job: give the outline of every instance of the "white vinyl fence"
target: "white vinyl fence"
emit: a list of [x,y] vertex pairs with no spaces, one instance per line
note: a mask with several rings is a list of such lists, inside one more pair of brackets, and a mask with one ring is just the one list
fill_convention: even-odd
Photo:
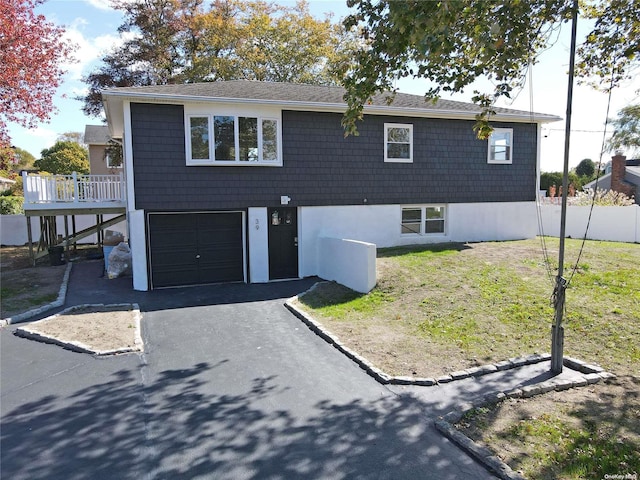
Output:
[[[0,244],[6,246],[18,246],[25,245],[28,241],[26,217],[22,215],[0,215]],[[95,215],[76,215],[76,232],[79,232],[96,224],[96,220]],[[40,226],[38,217],[30,217],[32,229],[32,241],[37,242],[40,237]],[[119,231],[127,238],[126,221],[108,227],[108,230]],[[65,229],[63,216],[56,217],[58,234],[64,235]],[[93,244],[97,242],[97,238],[95,234],[77,241],[78,243],[85,244]],[[104,214],[104,220],[108,220],[117,216],[116,214]],[[72,223],[70,218],[68,221],[70,235],[72,232]]]
[[[615,241],[631,243],[640,243],[640,205],[630,206],[595,206],[592,215],[586,239],[596,240]],[[584,236],[587,225],[590,207],[586,206],[567,206],[566,231],[566,237],[582,239]],[[560,205],[541,205],[541,212],[543,232],[538,232],[553,237],[559,237],[560,229],[561,209]]]

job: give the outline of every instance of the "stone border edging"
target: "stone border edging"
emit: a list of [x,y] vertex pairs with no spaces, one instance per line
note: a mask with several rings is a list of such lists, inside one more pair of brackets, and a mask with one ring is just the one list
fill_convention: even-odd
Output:
[[470,411],[477,408],[502,401],[509,398],[528,398],[553,391],[561,391],[597,383],[601,380],[615,378],[614,374],[605,371],[600,367],[566,356],[563,360],[563,365],[579,372],[583,375],[577,379],[552,379],[536,384],[514,389],[506,392],[499,392],[487,395],[476,402],[462,404],[457,408],[434,420],[434,425],[438,431],[469,454],[493,473],[503,480],[527,480],[523,476],[514,471],[487,447],[477,443],[455,428],[454,424],[458,422]]
[[[433,421],[436,429],[451,441],[469,454],[491,472],[497,474],[502,480],[527,480],[522,476],[513,470],[488,448],[478,444],[456,429],[452,424],[459,421],[470,410],[510,398],[528,398],[552,391],[560,391],[596,383],[603,379],[615,378],[614,374],[605,371],[602,367],[569,357],[563,357],[563,365],[582,374],[580,378],[574,380],[566,379],[561,380],[553,379],[504,392],[493,393],[485,396],[475,403],[466,403]],[[285,303],[285,307],[301,320],[315,333],[356,363],[380,384],[431,386],[471,377],[475,377],[550,360],[552,355],[546,353],[514,358],[495,363],[453,372],[436,378],[417,378],[402,376],[392,377],[376,367],[363,357],[350,349],[320,323],[308,314],[295,306],[293,302],[306,293],[313,291],[322,282],[318,282],[305,292],[290,298]]]
[[[72,341],[64,341],[57,338],[44,335],[28,327],[21,327],[15,330],[14,334],[20,337],[51,344],[57,345],[69,350],[79,353],[86,353],[98,356],[104,356],[128,353],[144,352],[144,345],[141,334],[141,320],[142,316],[138,304],[134,303],[132,304],[125,303],[121,304],[84,304],[70,307],[54,315],[41,320],[40,321],[52,319],[68,313],[89,308],[100,308],[106,312],[126,309],[134,312],[135,331],[134,332],[134,347],[126,347],[109,350],[94,350],[91,347],[80,342]],[[39,321],[32,324],[36,325]]]
[[356,363],[380,384],[401,385],[432,386],[471,377],[478,377],[484,375],[550,360],[551,354],[535,354],[510,359],[491,364],[468,368],[435,378],[430,377],[426,378],[402,376],[390,376],[344,344],[330,331],[308,314],[294,305],[293,301],[305,294],[312,291],[323,282],[318,282],[305,292],[290,298],[285,303],[285,307],[301,320],[315,333]]
[[57,299],[50,303],[34,309],[0,320],[0,327],[3,326],[23,322],[35,316],[55,308],[63,306],[65,301],[68,285],[69,278],[73,263],[68,261],[59,291]]

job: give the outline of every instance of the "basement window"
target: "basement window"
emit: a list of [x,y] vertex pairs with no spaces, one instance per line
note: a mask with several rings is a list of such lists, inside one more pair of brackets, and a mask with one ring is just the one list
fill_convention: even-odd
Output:
[[401,235],[444,235],[446,232],[446,207],[443,205],[431,205],[427,206],[419,206],[403,207],[402,212]]

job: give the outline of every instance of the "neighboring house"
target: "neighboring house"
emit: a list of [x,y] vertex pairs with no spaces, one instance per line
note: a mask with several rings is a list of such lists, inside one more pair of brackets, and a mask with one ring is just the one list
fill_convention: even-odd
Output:
[[232,281],[259,282],[316,275],[324,259],[319,257],[319,238],[332,237],[372,242],[381,247],[420,243],[521,239],[536,236],[536,202],[541,124],[559,120],[556,116],[497,108],[492,120],[495,131],[490,140],[478,140],[472,128],[479,108],[472,104],[451,101],[425,102],[422,96],[398,94],[390,105],[383,94],[364,107],[364,120],[358,124],[359,136],[345,137],[341,122],[346,107],[342,88],[334,87],[248,81],[231,81],[207,83],[106,89],[103,94],[111,136],[123,139],[127,188],[127,207],[135,289]]
[[114,174],[119,173],[122,169],[122,165],[118,165],[112,164],[112,160],[106,153],[106,148],[111,138],[108,125],[85,125],[84,143],[88,145],[90,166],[90,173],[94,175]]
[[[625,156],[621,155],[615,155],[605,169],[606,173],[597,180],[597,186],[598,190],[612,190],[618,192],[623,193],[629,197],[634,197],[635,203],[640,205],[640,159],[633,159],[627,160]],[[590,189],[596,188],[596,180],[595,180],[583,186],[583,189],[589,188]]]
[[3,177],[0,177],[0,192],[3,192],[12,188],[12,186],[16,183],[15,180]]

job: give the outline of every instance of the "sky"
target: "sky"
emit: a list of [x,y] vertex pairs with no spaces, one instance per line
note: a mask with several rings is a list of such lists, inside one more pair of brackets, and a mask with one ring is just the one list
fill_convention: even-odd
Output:
[[[74,98],[87,92],[81,78],[99,67],[101,56],[122,40],[117,30],[122,21],[122,15],[109,7],[109,0],[49,0],[37,7],[36,12],[43,15],[50,21],[65,28],[67,37],[79,46],[75,53],[77,61],[66,66],[67,72],[54,100],[57,109],[49,123],[42,123],[30,130],[11,123],[8,129],[14,145],[28,151],[38,158],[42,149],[51,147],[59,135],[66,132],[83,132],[86,124],[101,124],[102,119],[84,116],[81,102]],[[533,67],[531,80],[513,101],[501,100],[497,106],[566,117],[570,35],[570,27],[565,25],[555,45],[541,55],[539,63]],[[572,112],[572,130],[569,157],[570,166],[575,167],[584,157],[599,162],[607,111],[608,95],[587,86],[574,85]],[[541,171],[563,171],[565,133],[565,121],[544,125],[541,143]],[[640,81],[635,79],[612,92],[608,118],[614,118],[617,112],[626,105],[639,102]],[[326,13],[333,13],[336,20],[349,13],[345,0],[309,0],[311,13],[321,18]],[[421,95],[426,91],[426,80],[403,79],[396,82],[400,92]],[[471,101],[474,89],[491,92],[491,84],[485,80],[468,87],[464,93],[442,97],[460,101]],[[578,21],[578,36],[587,34],[589,25]],[[275,2],[293,7],[295,0],[280,0]],[[605,153],[602,158],[605,163],[610,159],[611,153]],[[607,136],[612,131],[609,125]]]

